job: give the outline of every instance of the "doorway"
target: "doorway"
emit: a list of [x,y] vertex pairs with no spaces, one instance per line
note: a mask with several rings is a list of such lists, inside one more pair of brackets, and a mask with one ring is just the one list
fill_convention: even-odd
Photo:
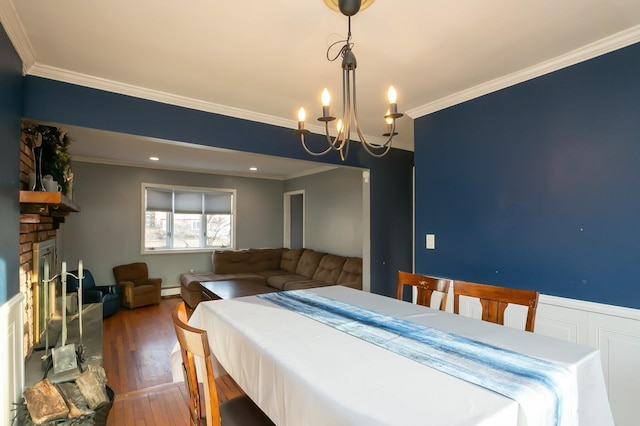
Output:
[[305,215],[304,190],[284,192],[284,231],[283,246],[292,249],[305,248],[305,235],[304,231]]

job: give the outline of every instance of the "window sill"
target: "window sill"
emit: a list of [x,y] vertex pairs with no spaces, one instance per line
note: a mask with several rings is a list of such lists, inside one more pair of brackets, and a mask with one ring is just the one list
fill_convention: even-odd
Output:
[[143,255],[173,254],[186,254],[207,253],[211,253],[216,250],[235,250],[231,247],[210,247],[208,248],[186,249],[169,249],[147,250],[142,250],[140,254]]

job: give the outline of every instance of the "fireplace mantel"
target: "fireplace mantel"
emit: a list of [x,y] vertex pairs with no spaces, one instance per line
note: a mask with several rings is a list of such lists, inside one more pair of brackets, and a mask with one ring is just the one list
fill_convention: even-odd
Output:
[[42,215],[49,215],[53,216],[62,214],[63,215],[72,212],[80,212],[80,207],[73,201],[60,192],[26,191],[20,191],[20,206],[22,213],[36,213]]

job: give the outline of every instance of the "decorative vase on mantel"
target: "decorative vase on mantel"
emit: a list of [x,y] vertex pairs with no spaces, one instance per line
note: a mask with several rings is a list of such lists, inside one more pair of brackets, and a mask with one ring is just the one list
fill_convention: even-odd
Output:
[[33,152],[35,172],[35,181],[34,186],[29,190],[34,191],[46,191],[43,185],[42,174],[42,146],[38,146],[33,148]]

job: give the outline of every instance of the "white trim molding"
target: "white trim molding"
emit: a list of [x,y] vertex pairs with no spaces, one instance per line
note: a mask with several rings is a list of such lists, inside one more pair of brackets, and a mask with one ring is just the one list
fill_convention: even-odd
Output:
[[19,293],[0,307],[0,347],[3,347],[0,351],[0,386],[2,398],[0,398],[0,424],[12,424],[14,404],[20,401],[24,385],[24,354],[23,350],[24,298],[23,294]]
[[640,41],[640,26],[636,26],[577,49],[568,53],[502,77],[492,80],[418,107],[405,111],[408,116],[415,119],[447,108],[497,91],[553,72],[628,46]]

